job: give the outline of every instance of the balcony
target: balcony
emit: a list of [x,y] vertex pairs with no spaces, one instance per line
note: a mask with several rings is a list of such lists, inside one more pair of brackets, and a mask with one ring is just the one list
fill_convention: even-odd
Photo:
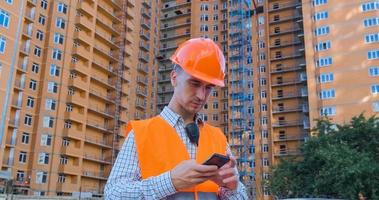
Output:
[[27,39],[31,39],[33,33],[32,30],[32,24],[28,24],[24,29],[23,31],[23,35],[27,37]]
[[190,32],[182,32],[184,33],[175,34],[177,35],[172,35],[165,37],[161,37],[160,40],[163,41],[171,40],[176,39],[182,37],[187,37],[187,36],[189,37],[191,35]]
[[151,46],[147,43],[149,42],[146,42],[140,41],[139,46],[142,50],[149,51],[150,47]]
[[20,48],[20,53],[25,54],[23,55],[28,56],[30,52],[30,45],[22,44]]
[[140,60],[146,63],[150,62],[149,61],[149,54],[148,53],[140,52],[138,57],[139,59]]
[[144,6],[147,8],[151,8],[151,2],[148,0],[141,0],[143,1],[142,4]]
[[15,128],[19,127],[19,119],[12,119],[8,121],[8,125],[11,127]]
[[144,97],[147,97],[147,89],[140,88],[136,88],[136,94]]
[[162,26],[164,27],[159,30],[163,31],[167,31],[178,28],[186,26],[190,26],[191,24],[191,22],[187,22],[185,23],[177,24],[169,26]]
[[63,146],[61,149],[62,154],[66,154],[65,155],[77,158],[80,156],[77,154],[83,150],[80,148],[78,148],[73,145],[72,146],[70,142],[70,146]]
[[140,101],[136,100],[135,105],[136,107],[144,110],[148,107],[147,106],[146,101]]
[[105,20],[105,18],[98,15],[96,19],[96,22],[104,28],[112,32],[115,36],[119,36],[120,34],[120,32],[116,29],[116,25],[112,22],[109,20]]
[[78,5],[77,9],[83,12],[88,14],[89,15],[94,16],[94,8],[90,5],[84,1],[80,1],[78,4]]
[[101,108],[100,107],[96,105],[91,105],[91,103],[88,107],[88,110],[91,111],[95,112],[107,118],[111,118],[110,119],[114,118],[115,111],[114,110]]
[[282,156],[297,156],[301,155],[301,151],[298,149],[283,149],[276,151],[274,155],[275,156],[277,157]]
[[116,0],[108,0],[108,1],[113,7],[115,11],[122,11],[122,7],[118,4],[121,4]]
[[294,112],[303,112],[308,110],[308,106],[304,104],[305,105],[301,105],[293,107],[274,107],[272,111],[273,114],[285,113]]
[[79,124],[84,124],[85,118],[84,112],[84,108],[80,108],[78,109],[73,109],[73,111],[69,112],[65,112],[64,115],[65,119],[70,119],[70,120],[75,122]]
[[131,8],[135,7],[135,0],[128,0],[127,2],[127,6]]
[[83,42],[87,44],[88,45],[92,45],[92,43],[93,39],[84,31],[83,30],[81,31],[75,31],[74,34],[74,38],[78,39]]
[[22,90],[24,90],[25,86],[25,81],[23,80],[24,81],[20,80],[15,80],[14,87],[15,85],[15,89]]
[[[63,173],[69,175],[75,175],[75,176],[79,175],[78,173],[81,169],[81,167],[79,167],[78,161],[76,161],[77,163],[74,164],[72,161],[68,161],[68,163],[64,165],[59,165],[58,167],[58,171],[59,173]],[[79,158],[78,154],[76,157],[75,155],[75,160],[78,160],[78,156]],[[77,152],[76,152],[77,154],[79,153]]]
[[112,66],[110,66],[105,63],[103,63],[95,59],[92,59],[92,63],[93,65],[98,67],[114,75],[115,74],[117,73],[117,69]]
[[299,63],[298,65],[290,66],[277,67],[272,69],[271,70],[271,74],[283,73],[297,71],[306,69],[305,68],[305,61],[302,62],[304,63]]
[[302,31],[304,29],[297,27],[293,28],[283,29],[283,30],[281,29],[275,32],[275,31],[270,33],[270,36],[276,36],[278,35],[290,33]]
[[298,40],[294,39],[296,40],[291,40],[278,42],[270,45],[270,48],[273,49],[277,48],[282,47],[290,46],[299,45],[303,43],[301,40]]
[[307,79],[305,78],[297,78],[293,79],[286,79],[279,81],[278,80],[274,81],[273,82],[271,86],[273,87],[282,86],[293,85],[295,84],[306,83]]
[[162,77],[160,76],[158,80],[158,83],[162,83],[169,82],[171,81],[171,77]]
[[126,18],[130,20],[133,20],[135,17],[135,10],[134,12],[133,8],[128,7],[126,11]]
[[96,172],[86,171],[82,171],[82,176],[89,178],[96,179],[105,180],[103,181],[107,180],[107,175],[106,177],[104,172]]
[[87,18],[83,16],[76,16],[75,21],[77,22],[75,23],[86,29],[90,32],[93,27],[93,23]]
[[141,84],[142,85],[147,86],[148,84],[148,79],[146,76],[145,78],[140,76],[137,76],[137,83]]
[[272,127],[275,128],[289,127],[298,126],[302,126],[303,124],[303,120],[296,120],[292,121],[284,120],[279,120],[279,121],[272,124]]
[[141,8],[141,10],[142,16],[147,18],[148,19],[152,18],[151,17],[151,11],[149,11],[149,10],[145,8]]
[[106,141],[98,139],[94,139],[91,137],[86,136],[85,138],[85,142],[88,143],[99,146],[105,148],[113,149],[112,148],[112,142],[108,141]]
[[169,105],[167,104],[171,101],[169,100],[158,100],[158,104],[157,102],[158,106]]
[[281,100],[285,99],[296,98],[307,97],[308,95],[306,91],[304,92],[290,92],[283,94],[281,94],[273,95],[272,100]]
[[27,3],[28,3],[32,6],[35,7],[37,3],[37,0],[28,0]]
[[29,11],[25,14],[25,18],[28,22],[33,23],[35,18],[35,12],[33,11]]
[[67,97],[67,101],[73,103],[77,105],[83,106],[86,105],[87,100],[86,96],[84,92],[82,93],[81,93],[78,92],[73,95],[68,95]]
[[173,93],[174,89],[173,91],[173,88],[162,90],[164,89],[160,88],[158,90],[158,94],[168,94]]
[[12,101],[11,106],[17,109],[21,109],[22,105],[22,99],[20,98],[21,99],[16,99]]
[[295,1],[297,2],[286,3],[274,4],[273,3],[271,8],[269,8],[268,12],[274,12],[283,10],[288,9],[290,9],[296,7],[301,6],[301,2],[299,2]]
[[293,20],[297,20],[302,19],[303,16],[299,14],[297,14],[293,15],[284,17],[282,17],[275,19],[270,20],[270,25],[283,22]]
[[120,47],[115,43],[115,38],[108,34],[102,32],[98,30],[95,30],[95,36],[99,36],[97,37],[103,40],[106,44],[112,46],[110,47],[115,49]]
[[112,164],[111,158],[103,156],[97,156],[88,154],[84,154],[83,157],[83,159],[89,160],[95,162],[106,164],[110,164],[108,165]]
[[108,126],[104,125],[104,123],[94,121],[90,120],[87,120],[87,124],[86,125],[93,128],[97,129],[101,131],[109,133],[113,133],[114,132],[114,128],[113,126],[109,126],[108,124]]
[[144,74],[148,74],[149,70],[148,65],[144,65],[140,63],[137,67],[137,69],[139,72],[143,72]]
[[280,142],[297,141],[303,141],[308,137],[307,134],[303,133],[302,134],[298,134],[294,133],[294,135],[290,134],[288,135],[280,136],[280,135],[274,138],[274,142]]
[[150,21],[143,18],[141,19],[141,23],[140,23],[142,27],[147,29],[150,30],[151,28],[151,22]]
[[174,15],[161,18],[160,19],[162,22],[165,21],[177,18],[186,16],[190,16],[191,14],[191,12],[185,12],[187,13],[181,12],[183,13]]
[[56,190],[62,192],[66,192],[77,191],[79,187],[79,185],[77,184],[66,182],[63,183],[57,182]]
[[271,58],[270,60],[272,61],[270,62],[283,60],[287,59],[291,59],[296,58],[303,57],[303,54],[302,53],[298,53],[297,52],[287,55],[276,55],[276,56]]
[[101,78],[96,75],[91,75],[91,80],[95,80],[97,82],[101,84],[109,89],[115,89],[116,83],[116,79],[110,79],[112,78],[105,79],[107,78]]
[[165,51],[176,50],[178,46],[179,45],[173,45],[169,46],[165,46],[159,49],[161,51]]
[[94,46],[94,50],[96,50],[96,51],[110,59],[111,59],[115,62],[118,62],[118,58],[117,55],[118,57],[117,51],[107,50],[106,50],[95,44]]
[[121,23],[121,21],[117,16],[115,12],[116,11],[114,11],[110,8],[109,8],[101,3],[99,2],[97,5],[99,6],[97,7],[101,9],[98,9],[103,11],[103,13],[104,13],[109,17],[113,20],[112,21],[116,22],[117,23]]
[[88,61],[88,58],[89,50],[88,50],[82,46],[75,46],[72,51],[73,56],[74,55],[77,55],[82,59],[86,61]]
[[114,103],[115,99],[115,96],[110,94],[105,94],[100,92],[93,89],[90,89],[90,94],[102,99],[103,99],[111,103]]
[[170,65],[166,66],[160,66],[158,70],[160,72],[166,72],[174,70],[172,69],[174,68]]
[[178,9],[182,7],[189,6],[191,5],[191,2],[183,2],[185,3],[181,3],[166,7],[161,7],[161,11],[163,12],[167,12],[169,10]]
[[149,32],[145,30],[141,29],[140,32],[140,37],[146,40],[150,40],[150,32]]

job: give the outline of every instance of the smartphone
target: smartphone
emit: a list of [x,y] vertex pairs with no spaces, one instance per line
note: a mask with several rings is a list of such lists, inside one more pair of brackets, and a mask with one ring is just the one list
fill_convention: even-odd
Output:
[[230,161],[230,158],[227,156],[216,153],[214,153],[211,157],[204,162],[203,165],[215,165],[219,168],[226,164],[226,163]]

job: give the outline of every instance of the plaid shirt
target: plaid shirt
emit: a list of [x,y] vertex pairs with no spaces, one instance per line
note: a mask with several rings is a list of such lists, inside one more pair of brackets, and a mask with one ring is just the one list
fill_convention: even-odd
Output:
[[[142,180],[134,137],[134,133],[132,130],[128,135],[117,158],[105,187],[105,199],[163,199],[177,192],[171,181],[170,170],[157,176]],[[184,121],[182,117],[167,107],[165,107],[160,116],[170,124],[176,130],[186,147],[191,158],[191,159],[195,159],[196,155],[196,145],[192,144],[186,134]],[[236,200],[247,199],[246,189],[240,181],[236,190],[231,190],[221,187],[219,194],[220,199]],[[226,152],[231,155],[229,145]],[[195,118],[203,123],[199,117]]]

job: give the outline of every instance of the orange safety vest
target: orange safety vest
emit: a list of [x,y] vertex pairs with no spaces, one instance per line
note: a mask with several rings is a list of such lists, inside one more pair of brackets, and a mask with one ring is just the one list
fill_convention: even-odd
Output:
[[[190,158],[185,145],[178,134],[175,129],[162,118],[159,115],[150,119],[137,121],[130,121],[126,128],[126,134],[128,134],[132,129],[134,132],[138,158],[141,170],[141,175],[143,179],[159,175],[172,169],[184,160],[189,160]],[[217,128],[204,123],[204,125],[199,126],[199,145],[196,154],[196,162],[200,164],[210,157],[214,153],[225,154],[226,152],[227,141],[225,135]],[[219,186],[212,181],[207,181],[194,187],[179,191],[182,192],[195,192],[195,196],[197,196],[197,192],[213,192],[217,193],[219,190]]]

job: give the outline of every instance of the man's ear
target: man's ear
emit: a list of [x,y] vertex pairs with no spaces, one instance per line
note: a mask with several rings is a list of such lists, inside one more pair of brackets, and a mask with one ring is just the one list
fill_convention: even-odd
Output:
[[177,82],[177,78],[178,74],[174,71],[176,70],[172,70],[170,74],[171,82],[172,86],[175,87],[176,87]]

